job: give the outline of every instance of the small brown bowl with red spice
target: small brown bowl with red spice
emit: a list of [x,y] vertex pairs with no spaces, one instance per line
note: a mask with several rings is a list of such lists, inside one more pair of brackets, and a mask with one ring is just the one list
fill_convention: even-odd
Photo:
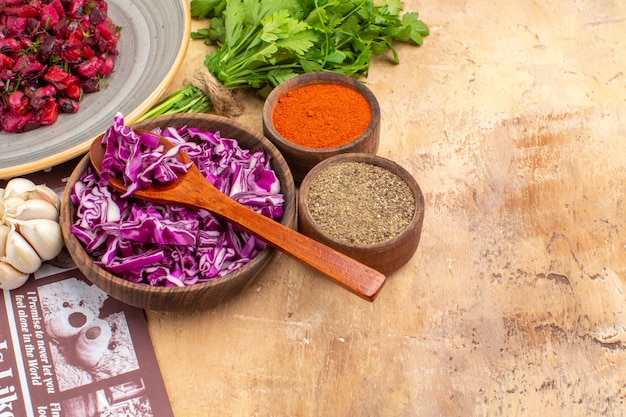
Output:
[[353,153],[333,156],[315,166],[306,176],[300,185],[298,201],[298,227],[300,232],[357,260],[386,275],[396,271],[410,260],[417,249],[420,239],[424,215],[424,197],[418,184],[409,172],[394,161],[375,155],[364,153]]
[[335,155],[347,153],[363,153],[376,154],[379,145],[381,112],[377,99],[370,89],[353,77],[331,72],[313,72],[296,76],[278,85],[268,96],[263,106],[263,133],[279,150],[287,162],[296,183],[300,183],[311,169],[320,162]]

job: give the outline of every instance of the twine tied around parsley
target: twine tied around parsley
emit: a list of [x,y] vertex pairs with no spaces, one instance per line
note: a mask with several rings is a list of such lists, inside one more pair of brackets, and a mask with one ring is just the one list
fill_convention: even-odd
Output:
[[231,118],[241,115],[243,111],[242,105],[239,104],[232,91],[222,85],[204,65],[199,67],[185,80],[185,84],[190,84],[201,90],[205,94],[209,97],[212,105],[212,109],[215,114]]

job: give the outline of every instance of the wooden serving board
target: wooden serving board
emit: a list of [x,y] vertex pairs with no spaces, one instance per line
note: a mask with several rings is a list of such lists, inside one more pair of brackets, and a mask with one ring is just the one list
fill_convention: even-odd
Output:
[[[422,47],[397,46],[401,64],[395,67],[382,58],[373,63],[367,83],[379,100],[382,113],[380,155],[398,162],[415,176],[425,195],[426,209],[420,246],[410,262],[391,276],[376,302],[369,304],[281,254],[242,296],[216,309],[192,314],[148,313],[150,330],[176,416],[539,416],[622,416],[626,405],[626,117],[626,3],[615,1],[442,0],[437,2],[405,1],[405,11],[417,11],[432,30]],[[260,132],[262,100],[242,92],[243,114],[237,119]],[[209,48],[192,40],[187,63],[171,89],[181,86],[188,72],[200,65]]]

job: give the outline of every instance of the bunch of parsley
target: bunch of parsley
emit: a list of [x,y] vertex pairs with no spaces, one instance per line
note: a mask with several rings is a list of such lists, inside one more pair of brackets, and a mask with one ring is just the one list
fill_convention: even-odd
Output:
[[203,39],[208,44],[217,45],[217,49],[207,56],[204,63],[210,72],[226,87],[230,89],[249,87],[256,89],[264,96],[282,81],[304,72],[323,71],[336,72],[355,77],[367,76],[373,56],[391,51],[393,63],[400,63],[394,44],[395,40],[420,46],[423,42],[423,37],[429,34],[428,26],[420,20],[418,12],[408,12],[401,15],[403,4],[401,0],[274,0],[191,0],[192,17],[209,19],[209,28],[197,30],[190,35],[195,39]]

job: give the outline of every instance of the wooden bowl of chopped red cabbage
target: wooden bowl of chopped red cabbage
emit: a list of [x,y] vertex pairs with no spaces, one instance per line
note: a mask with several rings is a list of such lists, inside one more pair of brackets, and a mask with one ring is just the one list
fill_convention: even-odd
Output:
[[[131,196],[125,197],[101,182],[86,154],[69,177],[62,203],[61,224],[66,245],[77,266],[89,280],[113,297],[134,306],[150,310],[179,311],[210,308],[230,300],[248,287],[273,258],[276,251],[257,238],[223,221],[207,211],[168,206],[145,202]],[[133,143],[120,151],[120,158],[134,162],[127,165],[135,172],[146,168],[152,149],[141,148],[133,142],[132,129],[154,130],[177,143],[185,143],[185,151],[213,184],[234,199],[291,228],[295,228],[296,210],[296,194],[294,181],[288,165],[276,147],[262,135],[233,120],[214,115],[185,113],[148,119],[130,127],[124,126],[122,115],[117,114],[107,134],[118,135],[120,143]]]

